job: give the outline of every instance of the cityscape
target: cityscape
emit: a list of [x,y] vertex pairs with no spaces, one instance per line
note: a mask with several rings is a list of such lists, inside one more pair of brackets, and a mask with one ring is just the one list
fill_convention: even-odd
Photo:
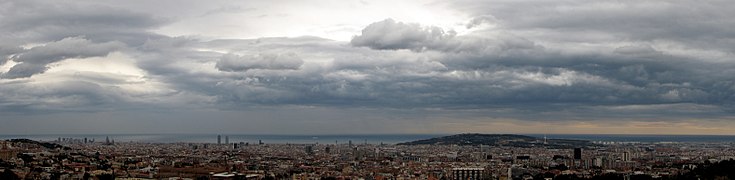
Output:
[[431,180],[735,180],[735,2],[724,0],[381,0],[0,0],[0,180],[241,180]]
[[41,142],[25,139],[1,140],[0,159],[0,170],[4,170],[1,179],[474,179],[500,179],[504,180],[525,179],[725,179],[733,177],[735,165],[735,142],[709,143],[685,142],[623,142],[568,140],[528,137],[523,135],[471,134],[459,134],[445,137],[395,144],[375,144],[348,142],[300,144],[270,144],[262,142],[230,142],[227,135],[212,136],[212,143],[162,143],[116,142],[109,137],[99,142],[88,139],[62,138],[48,142]]

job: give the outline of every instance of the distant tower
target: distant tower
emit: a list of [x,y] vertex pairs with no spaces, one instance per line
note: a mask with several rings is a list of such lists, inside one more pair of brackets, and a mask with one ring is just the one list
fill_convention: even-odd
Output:
[[622,160],[627,162],[632,160],[630,152],[627,151],[623,152],[622,159]]
[[309,145],[308,145],[306,146],[305,147],[305,152],[310,155],[313,154],[313,146]]
[[582,149],[580,148],[574,148],[574,159],[577,160],[581,160],[582,158]]
[[225,136],[225,144],[229,144],[229,136]]
[[84,141],[84,143],[87,144],[88,142],[88,140],[85,136]]
[[349,140],[348,143],[349,146],[352,146],[352,140]]
[[544,142],[542,143],[547,144],[548,144],[547,137],[545,133],[544,136]]
[[217,144],[221,144],[221,135],[218,135],[217,138]]
[[110,144],[110,141],[109,136],[107,136],[105,142],[105,144]]

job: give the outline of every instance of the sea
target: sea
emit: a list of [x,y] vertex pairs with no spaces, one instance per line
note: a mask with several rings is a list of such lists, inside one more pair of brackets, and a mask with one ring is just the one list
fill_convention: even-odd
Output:
[[[344,144],[350,143],[357,144],[395,144],[399,143],[444,136],[449,134],[387,134],[365,135],[269,135],[247,134],[220,134],[222,144],[227,140],[231,143],[237,143],[241,142],[253,144],[261,142],[268,144]],[[67,138],[82,140],[85,138],[98,142],[103,142],[108,138],[116,142],[166,143],[217,143],[217,138],[218,134],[46,134],[38,135],[0,135],[0,139],[28,139],[40,141],[55,141],[61,138]],[[610,142],[634,142],[647,143],[670,142],[691,142],[714,143],[735,143],[735,135],[651,135],[607,134],[603,135],[595,134],[521,134],[541,138],[571,139]]]

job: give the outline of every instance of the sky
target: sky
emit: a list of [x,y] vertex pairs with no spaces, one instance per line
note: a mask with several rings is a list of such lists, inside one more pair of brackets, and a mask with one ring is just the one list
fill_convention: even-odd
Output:
[[460,133],[608,134],[735,134],[735,17],[735,5],[730,1],[632,1],[420,0],[308,0],[237,1],[147,0],[115,1],[110,0],[12,1],[0,0],[0,134],[193,133],[286,134],[437,134]]

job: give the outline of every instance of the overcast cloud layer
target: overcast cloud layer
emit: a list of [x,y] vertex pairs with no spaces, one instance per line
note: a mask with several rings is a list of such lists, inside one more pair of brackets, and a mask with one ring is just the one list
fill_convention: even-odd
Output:
[[392,4],[387,1],[316,1],[305,4],[299,1],[256,1],[252,2],[146,1],[0,1],[0,124],[0,134],[47,133],[279,133],[291,134],[380,133],[443,133],[466,132],[506,133],[653,133],[676,134],[732,134],[735,130],[735,17],[733,3],[726,1],[459,1],[419,1]]

